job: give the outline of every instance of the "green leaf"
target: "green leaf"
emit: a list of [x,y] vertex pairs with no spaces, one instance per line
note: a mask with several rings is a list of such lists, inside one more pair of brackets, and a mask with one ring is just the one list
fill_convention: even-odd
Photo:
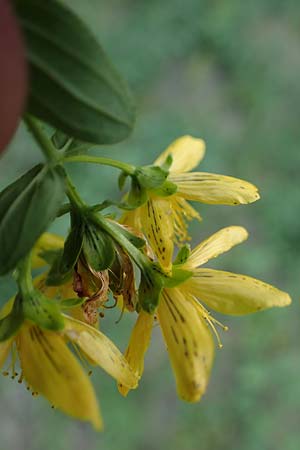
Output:
[[59,330],[63,329],[64,325],[64,321],[61,312],[59,304],[55,299],[49,299],[45,296],[38,290],[34,290],[26,295],[22,300],[22,307],[25,318],[33,322],[43,328],[51,330]]
[[114,244],[110,236],[99,228],[91,223],[87,223],[84,231],[83,244],[83,253],[90,267],[96,271],[101,271],[106,269],[111,266],[114,260],[115,256],[115,251]]
[[21,326],[24,320],[24,316],[22,311],[20,298],[21,297],[17,296],[14,302],[13,308],[9,314],[0,320],[0,342],[4,341],[10,338],[16,334]]
[[166,181],[169,172],[165,170],[158,166],[143,166],[137,168],[134,175],[135,175],[140,185],[147,189],[155,189],[161,186]]
[[110,144],[118,142],[126,138],[133,128],[134,120],[134,109],[132,99],[127,85],[120,76],[87,26],[74,12],[57,0],[15,0],[16,10],[25,37],[30,73],[30,89],[27,107],[28,112],[42,119],[68,135],[82,141],[100,144]]
[[4,275],[15,267],[18,261],[30,251],[36,241],[54,219],[64,198],[65,190],[65,180],[62,168],[58,166],[54,167],[39,165],[32,169],[0,193],[0,275]]

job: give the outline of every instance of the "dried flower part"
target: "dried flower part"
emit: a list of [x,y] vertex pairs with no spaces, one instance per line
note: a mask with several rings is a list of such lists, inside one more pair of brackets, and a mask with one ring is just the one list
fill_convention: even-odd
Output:
[[136,306],[137,300],[137,295],[136,291],[135,282],[134,268],[132,262],[127,253],[126,253],[120,248],[118,248],[113,266],[111,267],[110,272],[109,286],[113,294],[113,296],[117,301],[120,296],[122,297],[124,307],[129,311],[134,311]]
[[78,263],[75,269],[73,279],[73,288],[79,297],[85,297],[88,299],[82,304],[81,308],[83,312],[83,319],[89,324],[95,326],[98,324],[99,310],[105,304],[108,299],[109,277],[107,270],[97,272],[90,267],[81,259]]

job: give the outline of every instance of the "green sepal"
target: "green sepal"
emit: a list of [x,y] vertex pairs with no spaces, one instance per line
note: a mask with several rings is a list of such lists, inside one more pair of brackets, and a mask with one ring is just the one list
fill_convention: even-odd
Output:
[[63,274],[61,270],[61,267],[63,255],[63,249],[61,249],[57,251],[57,255],[52,264],[47,276],[46,281],[46,285],[49,286],[58,286],[64,284],[70,280],[72,276],[72,272],[71,271]]
[[14,269],[18,261],[30,251],[36,241],[54,219],[63,201],[65,193],[65,178],[63,170],[59,165],[55,167],[39,164],[33,168],[20,178],[10,185],[0,193],[0,275],[3,275]]
[[127,199],[127,203],[129,207],[129,209],[135,209],[147,202],[148,198],[147,189],[139,184],[138,179],[137,181],[136,177],[132,177],[131,184],[131,188],[128,195]]
[[46,297],[43,293],[35,289],[31,291],[23,294],[22,303],[22,307],[23,313],[25,318],[33,322],[42,328],[55,331],[60,330],[64,328],[64,320],[60,308],[59,303],[54,299],[50,299]]
[[144,239],[135,235],[125,228],[119,224],[115,222],[110,221],[110,226],[115,229],[118,233],[122,234],[127,240],[137,248],[140,249],[144,247],[146,243]]
[[188,244],[184,244],[180,249],[177,255],[173,264],[176,265],[184,264],[187,260],[190,254],[191,250],[190,245]]
[[60,285],[65,283],[72,275],[74,267],[76,264],[82,249],[83,243],[83,232],[84,228],[83,221],[81,216],[78,212],[71,210],[71,230],[64,244],[64,248],[57,256],[53,263],[48,275],[46,282],[47,285]]
[[164,280],[164,284],[166,288],[173,288],[183,283],[193,276],[193,273],[189,271],[181,269],[175,266],[173,266],[172,275],[171,277],[166,277]]
[[129,89],[125,81],[121,77],[84,21],[62,2],[55,0],[42,1],[38,0],[14,0],[16,12],[25,42],[30,76],[30,89],[27,102],[27,111],[69,135],[83,141],[101,144],[110,144],[118,142],[126,138],[133,128],[135,116],[135,110]]
[[160,167],[164,170],[169,172],[171,166],[173,161],[173,156],[170,154],[169,154],[162,165]]
[[139,184],[143,187],[147,189],[155,189],[161,186],[166,180],[169,172],[158,166],[151,165],[149,166],[145,166],[137,167],[135,171],[134,175],[137,179]]
[[164,284],[164,278],[161,274],[160,269],[153,264],[147,268],[141,271],[141,279],[139,287],[138,292],[139,303],[142,309],[153,315],[159,303],[160,297]]
[[71,309],[75,307],[81,306],[87,299],[87,297],[77,297],[73,298],[70,298],[61,300],[60,302],[60,306],[62,310],[67,310]]
[[14,336],[18,331],[24,321],[24,317],[19,296],[16,296],[13,307],[10,313],[6,316],[0,320],[0,342],[6,341],[8,339]]
[[158,188],[153,190],[153,191],[157,196],[162,197],[167,197],[172,195],[176,193],[177,191],[177,185],[174,183],[168,180],[167,180]]
[[74,218],[74,212],[71,215],[72,218],[71,223],[71,230],[65,242],[64,247],[60,269],[62,274],[66,274],[70,272],[74,267],[79,257],[83,244],[83,234],[84,226],[82,221],[80,217]]
[[124,187],[125,183],[128,176],[128,174],[126,172],[122,171],[119,176],[118,179],[118,185],[120,192]]
[[86,223],[83,236],[83,245],[82,250],[85,258],[89,266],[96,271],[101,271],[106,269],[111,266],[114,260],[115,256],[115,251],[114,244],[112,239],[106,232],[102,230],[96,225],[91,222]]

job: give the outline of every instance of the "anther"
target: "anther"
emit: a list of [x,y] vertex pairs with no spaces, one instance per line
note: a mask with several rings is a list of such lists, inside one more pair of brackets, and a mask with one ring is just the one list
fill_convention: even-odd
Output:
[[18,380],[18,383],[21,384],[23,380],[23,372],[21,372],[21,374]]

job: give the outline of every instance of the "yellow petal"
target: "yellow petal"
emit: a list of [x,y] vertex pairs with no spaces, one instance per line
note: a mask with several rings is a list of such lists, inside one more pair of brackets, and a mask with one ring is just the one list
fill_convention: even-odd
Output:
[[11,348],[12,342],[14,338],[11,338],[5,341],[1,342],[0,343],[0,368],[2,367],[6,360],[8,356],[9,352]]
[[191,136],[187,135],[179,138],[172,142],[170,146],[158,157],[154,163],[156,165],[162,165],[165,161],[168,156],[172,154],[173,162],[170,169],[170,173],[176,173],[187,172],[191,170],[197,166],[203,158],[205,153],[205,142],[201,139],[195,138]]
[[141,212],[141,208],[137,208],[137,209],[123,213],[120,219],[120,224],[126,225],[129,227],[133,228],[134,230],[141,231],[141,222],[140,218]]
[[164,290],[163,296],[158,308],[158,315],[163,334],[168,350],[171,362],[176,379],[178,395],[184,400],[191,402],[198,401],[205,392],[208,382],[214,354],[214,345],[212,337],[207,325],[198,313],[192,303],[187,301],[182,293],[178,288]]
[[100,366],[109,374],[119,382],[132,389],[137,386],[137,378],[131,369],[128,363],[122,354],[109,338],[99,331],[92,327],[86,324],[68,316],[65,316],[65,326],[64,333],[73,343],[77,344],[84,353],[96,364]]
[[91,381],[65,343],[62,337],[55,333],[43,330],[36,326],[31,326],[27,325],[22,327],[18,338],[18,346],[22,370],[24,377],[33,390],[45,396],[53,405],[69,415],[82,420],[90,421],[96,429],[102,429],[102,423],[97,402]]
[[[132,331],[128,347],[125,353],[125,357],[137,378],[140,379],[142,375],[144,368],[144,357],[147,350],[149,346],[153,327],[154,316],[147,313],[142,310],[139,314],[138,318]],[[118,388],[120,393],[125,396],[129,393],[129,388],[119,383]]]
[[39,268],[47,265],[46,261],[39,254],[49,250],[56,250],[64,247],[64,239],[60,236],[47,232],[42,234],[40,238],[37,241],[33,249],[32,256],[32,268]]
[[174,238],[174,233],[172,215],[172,211],[170,207],[170,201],[158,197],[154,197],[149,199],[147,203],[142,207],[141,220],[143,231],[151,246],[159,262],[166,272],[170,271],[172,266],[172,260],[174,244],[173,240]]
[[212,309],[223,314],[239,315],[251,313],[276,306],[280,307],[290,305],[291,299],[288,294],[270,285],[256,279],[243,275],[211,269],[196,269],[192,278],[180,286],[208,305]]
[[238,226],[230,226],[232,227],[227,227],[220,230],[202,242],[196,247],[194,248],[185,264],[181,267],[187,270],[195,268],[204,264],[211,259],[216,257],[225,252],[229,250],[234,246],[242,242],[247,239],[248,233],[245,228]]
[[176,195],[179,195],[187,199],[209,204],[220,204],[227,205],[246,204],[251,203],[259,199],[259,194],[257,189],[254,185],[243,180],[223,175],[197,172],[182,174],[178,175],[174,174],[169,175],[169,180],[176,184],[178,188]]

